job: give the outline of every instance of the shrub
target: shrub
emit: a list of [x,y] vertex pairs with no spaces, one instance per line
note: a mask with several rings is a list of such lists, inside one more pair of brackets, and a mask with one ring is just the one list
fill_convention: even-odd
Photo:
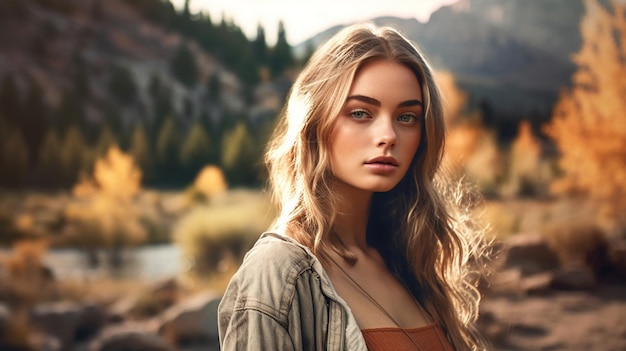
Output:
[[219,167],[212,165],[207,165],[198,174],[192,185],[186,190],[185,195],[187,199],[187,203],[190,204],[206,203],[213,197],[224,193],[229,188],[224,175]]
[[192,275],[203,276],[229,269],[231,265],[239,263],[245,253],[262,232],[266,230],[270,223],[273,213],[268,201],[264,195],[247,193],[243,194],[231,193],[213,201],[211,206],[199,206],[191,210],[176,224],[173,238],[176,244],[181,247],[184,258],[189,262]]
[[97,161],[94,170],[93,179],[85,178],[74,187],[73,192],[78,201],[67,207],[66,216],[74,225],[75,231],[71,238],[74,244],[90,249],[105,247],[109,249],[111,262],[115,265],[121,264],[119,255],[122,248],[144,242],[148,236],[140,220],[139,209],[133,201],[140,188],[141,173],[130,156],[113,146],[104,158]]
[[534,134],[531,126],[529,122],[525,120],[519,124],[518,133],[511,147],[509,158],[507,183],[504,184],[502,192],[506,195],[511,196],[538,196],[547,194],[547,185],[552,177],[549,165],[542,157],[542,149],[539,140]]

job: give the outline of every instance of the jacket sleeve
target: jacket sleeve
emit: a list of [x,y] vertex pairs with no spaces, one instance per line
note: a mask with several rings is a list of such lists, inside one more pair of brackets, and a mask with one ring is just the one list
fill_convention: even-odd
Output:
[[219,322],[221,351],[242,350],[259,350],[294,351],[295,349],[292,341],[287,329],[272,317],[260,311],[252,309],[237,310],[232,313],[224,312],[220,317]]
[[326,301],[320,290],[320,283],[318,275],[314,273],[311,267],[311,260],[301,248],[281,241],[269,238],[258,242],[253,249],[249,251],[240,267],[229,283],[218,309],[218,325],[221,350],[244,350],[311,351],[326,349],[325,345],[328,319],[326,310]]

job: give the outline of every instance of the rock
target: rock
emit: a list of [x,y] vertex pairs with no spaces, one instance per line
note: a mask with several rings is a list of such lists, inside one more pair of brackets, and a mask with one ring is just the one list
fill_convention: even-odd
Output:
[[41,351],[58,351],[62,350],[62,345],[58,338],[54,336],[48,334],[40,333],[35,332],[28,335],[28,344],[32,350]]
[[202,341],[213,341],[218,340],[217,315],[217,308],[222,297],[210,292],[204,292],[181,302],[173,306],[167,310],[160,316],[161,324],[158,328],[159,335],[166,335],[169,339],[177,342]]
[[76,331],[79,325],[82,312],[82,308],[77,304],[70,302],[57,302],[55,303],[43,304],[35,306],[31,312],[31,322],[41,331],[57,338],[61,344],[62,348],[66,348],[73,342]]
[[489,283],[488,289],[490,293],[515,293],[519,292],[522,278],[521,271],[519,268],[510,268],[505,270],[500,271],[495,274]]
[[106,313],[103,307],[96,303],[92,302],[88,302],[83,305],[82,313],[80,317],[79,324],[76,331],[76,340],[83,340],[88,338],[94,335],[102,328],[105,323],[107,318]]
[[626,279],[626,239],[622,239],[620,240],[613,240],[608,247],[607,253],[610,263],[612,271],[618,276]]
[[110,306],[107,310],[108,322],[113,323],[119,323],[125,320],[131,311],[135,306],[140,298],[136,295],[128,295],[118,300]]
[[506,269],[516,267],[520,269],[523,276],[531,275],[548,271],[559,267],[559,259],[557,255],[548,245],[548,244],[540,234],[517,234],[506,240],[503,244],[502,250],[498,259],[502,269]]
[[552,286],[555,278],[554,273],[550,272],[546,272],[533,275],[525,278],[521,281],[520,286],[521,290],[530,295],[542,295],[548,292]]
[[555,269],[559,266],[559,260],[557,255],[548,245],[541,235],[537,234],[519,234],[511,237],[504,242],[503,248],[500,259],[502,266],[501,268],[506,269],[516,267],[520,268],[522,276],[527,276],[548,271]]
[[154,333],[147,331],[145,326],[133,323],[121,323],[123,324],[114,325],[106,327],[89,345],[89,351],[118,351],[122,350],[127,351],[174,351],[175,349],[172,345],[168,344],[165,340]]
[[569,265],[561,268],[556,271],[552,285],[555,289],[568,290],[588,290],[594,288],[597,283],[596,277],[591,269],[584,265],[580,264],[578,265]]

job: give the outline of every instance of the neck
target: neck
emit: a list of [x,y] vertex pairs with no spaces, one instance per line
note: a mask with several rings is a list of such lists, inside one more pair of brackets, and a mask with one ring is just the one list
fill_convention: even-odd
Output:
[[364,250],[365,252],[368,248],[366,236],[370,205],[372,194],[371,192],[366,192],[349,187],[345,185],[337,185],[335,190],[338,195],[338,210],[335,221],[334,226],[337,235],[348,248]]

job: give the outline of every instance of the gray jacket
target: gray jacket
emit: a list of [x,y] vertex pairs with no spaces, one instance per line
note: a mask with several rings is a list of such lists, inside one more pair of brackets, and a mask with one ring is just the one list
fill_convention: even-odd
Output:
[[226,351],[231,350],[347,350],[354,351],[367,350],[362,334],[352,314],[346,304],[337,294],[320,262],[310,250],[288,237],[274,233],[264,233],[254,246],[247,254],[241,266],[230,282],[218,310],[218,323],[221,349]]

